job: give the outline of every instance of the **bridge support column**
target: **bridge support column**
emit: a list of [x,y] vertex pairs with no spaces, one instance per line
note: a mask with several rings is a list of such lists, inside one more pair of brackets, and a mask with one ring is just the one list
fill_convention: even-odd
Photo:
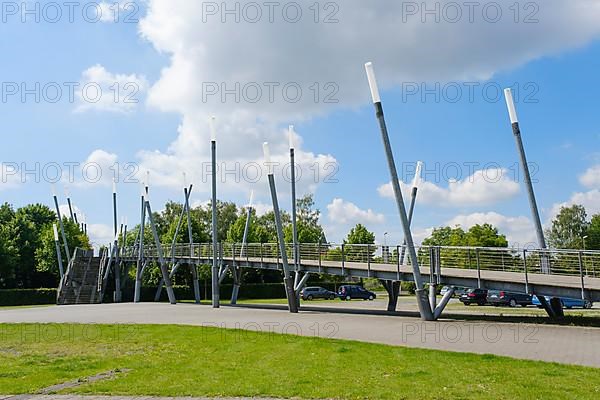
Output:
[[190,262],[190,266],[192,273],[193,287],[194,291],[195,301],[196,305],[201,303],[201,298],[200,291],[198,274],[197,269],[195,264],[191,263]]
[[176,304],[176,300],[173,289],[171,281],[164,258],[162,247],[160,241],[153,218],[152,211],[149,200],[146,198],[146,205],[151,229],[157,249],[159,260],[160,267],[162,276],[165,283],[168,297],[171,304]]
[[388,294],[388,300],[387,311],[391,312],[395,312],[397,307],[398,300],[401,290],[401,281],[381,280],[381,282],[385,289]]
[[433,283],[429,285],[429,302],[432,310],[436,310],[435,309],[437,305],[437,284]]
[[296,271],[295,276],[295,281],[294,288],[296,296],[296,299],[298,307],[300,307],[300,293],[305,286],[310,276],[310,274],[305,272],[303,276],[301,271]]
[[232,292],[232,294],[230,302],[231,305],[236,305],[238,300],[239,292],[240,286],[241,288],[242,271],[240,267],[236,267],[231,270],[232,272],[234,282]]
[[552,310],[556,318],[560,318],[564,317],[564,312],[562,304],[560,298],[554,297],[550,299],[550,307]]
[[540,302],[541,306],[546,312],[550,318],[560,318],[564,317],[564,313],[560,299],[555,297],[550,299],[550,301],[547,300],[545,296],[540,295],[536,295]]

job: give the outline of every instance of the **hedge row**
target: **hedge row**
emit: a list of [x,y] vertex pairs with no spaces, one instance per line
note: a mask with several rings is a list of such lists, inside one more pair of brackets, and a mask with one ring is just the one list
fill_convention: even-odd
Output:
[[[10,306],[33,305],[56,304],[57,289],[6,289],[0,291],[0,306]],[[265,284],[248,284],[240,286],[239,299],[280,299],[286,296],[284,287],[282,283],[267,283]],[[194,295],[193,288],[186,286],[174,286],[175,297],[179,300],[194,300]],[[141,301],[147,302],[154,301],[156,291],[156,287],[143,287],[141,293]],[[233,287],[233,285],[221,285],[220,296],[224,299],[230,299]],[[212,296],[211,286],[200,285],[201,299],[210,299]],[[128,302],[133,301],[133,287],[126,287],[122,292],[123,301]],[[323,287],[329,290],[335,291],[344,283],[317,283],[316,285]],[[161,301],[168,300],[166,290],[162,290]],[[104,302],[110,302],[112,296],[106,292]]]
[[6,289],[4,290],[0,290],[0,306],[12,306],[31,305],[56,304],[57,289]]

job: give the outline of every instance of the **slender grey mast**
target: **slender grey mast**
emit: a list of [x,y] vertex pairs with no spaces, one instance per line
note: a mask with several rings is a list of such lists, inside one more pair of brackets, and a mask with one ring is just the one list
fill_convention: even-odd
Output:
[[213,249],[212,272],[212,304],[213,308],[220,308],[219,278],[218,251],[217,200],[217,174],[216,151],[216,130],[214,124],[215,118],[214,116],[210,118],[211,142],[212,182],[212,245]]
[[55,246],[56,251],[57,255],[59,270],[60,278],[62,279],[64,275],[64,270],[63,266],[61,253],[60,248],[59,237],[58,233],[57,226],[56,224],[53,224],[53,230]]
[[134,303],[140,302],[141,291],[142,281],[142,275],[144,267],[144,246],[145,226],[145,222],[146,218],[145,213],[146,207],[145,203],[145,199],[146,191],[145,186],[142,182],[141,199],[141,207],[139,235],[139,240],[138,257],[136,269],[136,276],[134,296]]
[[[412,221],[414,213],[414,208],[415,208],[418,191],[418,186],[421,178],[422,162],[418,161],[417,163],[415,175],[413,182],[411,194],[411,200],[409,209],[408,214],[408,219],[409,227],[412,226]],[[406,250],[406,240],[404,240],[400,259],[400,264],[403,264],[404,262]]]
[[433,320],[434,316],[427,295],[425,294],[416,252],[411,232],[405,207],[396,167],[390,142],[381,101],[372,63],[368,62],[365,66],[377,118],[379,122],[385,151],[391,176],[392,184],[407,246],[407,248],[411,261],[416,289],[417,302],[422,319],[427,320]]
[[119,251],[119,231],[117,211],[117,194],[116,181],[113,177],[112,195],[113,207],[113,219],[115,240],[114,244],[115,248],[115,265],[114,269],[115,279],[115,302],[121,302],[121,287],[120,278]]
[[270,155],[269,145],[265,142],[263,147],[265,158],[265,163],[268,169],[268,178],[271,194],[277,233],[278,241],[283,267],[284,281],[290,313],[298,313],[298,305],[295,292],[293,279],[290,272],[283,233],[283,229],[277,195],[273,170]]
[[[540,217],[529,168],[523,143],[517,114],[513,98],[511,89],[509,88],[505,89],[505,96],[516,144],[520,159],[521,167],[523,171],[526,188],[527,188],[530,207],[536,231],[537,238],[540,248],[545,249],[547,248]],[[549,271],[541,271],[545,273]]]
[[112,183],[112,187],[113,213],[113,217],[114,235],[117,235],[118,229],[118,224],[117,219],[118,221],[117,212],[117,195],[116,182],[114,178],[113,179]]
[[67,201],[68,206],[70,215],[70,219],[73,221],[76,221],[74,214],[70,197],[69,193],[68,188],[66,185],[64,188],[65,194]]
[[58,219],[61,232],[61,235],[63,240],[63,244],[66,254],[68,263],[70,263],[71,258],[69,248],[62,218],[60,211],[58,200],[55,190],[54,185],[52,185],[53,198]]
[[294,266],[296,271],[298,271],[299,265],[299,249],[297,229],[297,215],[296,192],[295,158],[294,133],[294,127],[290,124],[289,129],[290,160],[291,170],[291,186],[292,208],[292,224],[293,242],[293,246]]
[[[252,214],[252,208],[254,193],[253,189],[250,194],[250,198],[249,203],[247,207],[247,213],[242,242],[242,248],[240,252],[240,259],[242,259],[247,252],[247,247],[248,237]],[[233,305],[237,304],[237,300],[239,295],[239,291],[241,284],[241,267],[237,266],[236,268],[234,265],[233,271],[234,281],[231,299],[231,304]]]

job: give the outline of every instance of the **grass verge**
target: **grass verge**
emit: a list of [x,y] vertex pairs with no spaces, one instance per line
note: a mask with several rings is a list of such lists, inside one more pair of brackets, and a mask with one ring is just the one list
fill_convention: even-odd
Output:
[[600,369],[511,359],[504,357],[435,351],[356,342],[202,327],[160,325],[128,325],[0,324],[1,336],[0,351],[3,367],[0,371],[0,394],[33,393],[48,386],[109,371],[130,370],[112,379],[83,384],[62,393],[117,395],[196,396],[269,396],[279,397],[355,399],[431,399],[444,397],[458,399],[518,398],[571,399],[599,398],[600,394]]

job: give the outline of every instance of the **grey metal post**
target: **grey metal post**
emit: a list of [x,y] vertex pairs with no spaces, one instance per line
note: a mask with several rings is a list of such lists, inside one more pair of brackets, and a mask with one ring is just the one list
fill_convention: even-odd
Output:
[[290,273],[283,232],[283,228],[281,218],[276,189],[274,176],[270,164],[270,157],[268,145],[266,142],[263,146],[265,154],[265,159],[266,163],[269,168],[268,179],[271,193],[279,247],[281,254],[283,268],[284,280],[289,308],[289,311],[293,313],[298,313],[298,308],[294,286],[293,279]]
[[366,69],[377,118],[380,125],[381,133],[393,187],[403,229],[413,270],[413,276],[415,281],[417,302],[422,320],[433,320],[434,316],[426,294],[424,293],[424,289],[416,252],[411,232],[400,186],[396,167],[392,151],[379,92],[376,81],[372,63],[366,63]]
[[[525,184],[527,189],[529,201],[532,217],[536,231],[538,243],[541,249],[545,249],[547,248],[535,195],[528,164],[525,152],[516,110],[514,103],[511,89],[505,89],[505,96],[516,144],[520,159],[521,166],[523,171]],[[546,263],[542,261],[541,269],[543,273],[549,273]]]
[[145,191],[146,190],[142,189],[141,198],[141,213],[140,222],[139,239],[138,258],[136,268],[136,276],[134,296],[134,302],[136,303],[140,302],[142,280],[142,276],[144,264],[144,246],[145,226],[145,222],[146,218],[145,213],[146,209],[145,204]]
[[295,161],[295,152],[293,136],[294,132],[294,127],[290,125],[289,130],[290,153],[291,175],[291,186],[292,208],[292,223],[293,245],[294,266],[296,271],[299,269],[298,245],[297,222],[296,186]]
[[216,186],[217,182],[216,151],[216,143],[214,123],[214,116],[211,120],[211,133],[212,137],[211,144],[212,180],[212,245],[213,249],[212,270],[212,304],[213,308],[220,308],[219,277],[219,269],[217,256],[218,252],[218,246],[217,211],[217,191]]
[[62,218],[60,211],[58,200],[56,195],[54,192],[53,197],[56,211],[62,238],[63,240],[63,246],[65,250],[67,258],[68,263],[70,263],[71,257],[69,248]]
[[71,201],[68,190],[68,189],[65,185],[65,193],[69,210],[71,220],[74,221],[76,220],[74,214]]
[[[121,302],[121,279],[120,262],[119,257],[120,259],[119,234],[115,238],[114,246],[115,254],[115,266],[114,270],[115,278],[115,294],[114,301],[118,303]],[[119,233],[122,233],[122,224],[121,229]]]
[[148,199],[146,199],[146,206],[151,229],[156,244],[160,267],[163,279],[165,283],[168,297],[171,304],[176,304],[176,300],[164,259],[162,248],[155,224],[150,203]]
[[[193,235],[191,219],[189,199],[191,195],[193,189],[193,185],[190,185],[189,188],[184,188],[185,201],[185,207],[187,220],[188,230],[188,238],[190,246],[190,258],[194,257],[193,256]],[[201,300],[201,296],[197,268],[194,263],[190,263],[190,267],[192,272],[192,276],[194,291],[195,300],[196,304],[200,304]]]
[[[411,200],[409,208],[408,216],[408,220],[409,226],[412,226],[412,222],[417,195],[418,189],[416,186],[413,186],[411,194]],[[403,266],[405,257],[406,249],[406,239],[404,239],[403,243],[402,252],[400,260],[400,262]]]
[[[538,244],[542,250],[547,248],[533,186],[521,134],[520,127],[511,89],[507,88],[504,92],[512,128],[516,143],[518,153],[519,153],[521,167],[523,171],[524,179],[528,194],[530,208],[536,232]],[[551,305],[547,302],[544,296],[537,296],[541,304],[550,317],[556,317],[557,313],[553,310]],[[546,274],[550,273],[549,261],[546,255],[540,259],[540,267],[541,273]]]
[[581,280],[581,296],[582,300],[586,301],[585,294],[585,285],[583,267],[583,254],[580,250],[578,253],[580,278]]
[[525,278],[525,282],[526,292],[527,294],[531,294],[529,288],[528,270],[526,254],[527,250],[525,248],[522,253],[523,255],[523,262]]
[[436,248],[432,247],[430,250],[430,271],[429,298],[429,302],[432,310],[436,311],[435,310],[437,303],[437,292],[436,294],[437,286],[436,275],[437,265]]
[[120,267],[118,259],[119,257],[119,250],[118,231],[117,200],[117,195],[116,182],[113,178],[113,191],[112,195],[113,205],[113,220],[115,240],[115,265],[114,269],[115,279],[115,302],[120,302],[121,300],[120,270]]
[[[243,235],[242,246],[240,253],[240,259],[242,259],[245,251],[247,256],[247,243],[252,212],[252,205],[253,191],[250,198],[250,204],[248,205],[245,226]],[[239,294],[239,290],[241,285],[241,267],[234,267],[233,272],[234,278],[234,282],[231,299],[230,303],[233,305],[237,304]]]
[[477,247],[475,250],[476,256],[477,272],[477,276],[478,288],[481,288],[481,276],[480,261],[479,250]]
[[59,269],[60,278],[63,279],[64,274],[64,270],[63,266],[61,253],[60,248],[59,238],[56,224],[53,224],[53,230],[55,246],[56,250]]

